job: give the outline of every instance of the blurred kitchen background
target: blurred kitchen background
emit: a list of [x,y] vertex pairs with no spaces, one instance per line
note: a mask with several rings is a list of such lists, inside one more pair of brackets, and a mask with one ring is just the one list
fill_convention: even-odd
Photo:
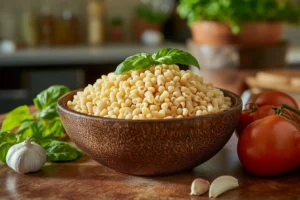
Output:
[[[42,90],[51,85],[58,84],[68,85],[72,89],[83,88],[87,83],[92,83],[103,74],[113,71],[119,63],[127,57],[139,52],[154,53],[158,48],[165,47],[177,48],[191,52],[199,61],[204,72],[211,70],[220,72],[230,70],[251,70],[256,71],[262,69],[297,69],[300,65],[300,28],[293,25],[284,24],[279,40],[272,43],[248,45],[240,43],[235,39],[228,42],[226,34],[220,36],[221,40],[215,41],[208,38],[207,42],[202,40],[209,35],[214,35],[218,24],[202,24],[202,33],[195,37],[197,33],[191,32],[186,19],[182,19],[177,12],[179,1],[173,0],[56,0],[0,0],[0,113],[8,111],[21,104],[32,104],[33,97]],[[281,24],[275,30],[269,29],[272,33],[280,28]],[[209,30],[210,26],[216,27]],[[229,77],[233,80],[237,77]],[[255,32],[260,29],[254,28]]]

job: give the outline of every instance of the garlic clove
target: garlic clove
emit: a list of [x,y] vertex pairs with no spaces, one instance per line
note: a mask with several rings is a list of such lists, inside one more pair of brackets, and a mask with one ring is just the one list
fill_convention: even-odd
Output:
[[214,180],[210,186],[209,191],[209,197],[212,198],[218,197],[220,195],[225,192],[236,188],[239,187],[239,184],[237,179],[231,176],[220,176]]
[[8,151],[8,152],[6,156],[6,162],[9,167],[19,173],[23,173],[34,172],[39,170],[42,168],[46,161],[46,151],[38,144],[34,142],[33,142],[28,138],[27,137],[25,141],[18,144],[12,146]]
[[210,184],[208,181],[200,178],[195,179],[192,183],[191,187],[191,191],[190,195],[201,195],[207,192],[209,188]]

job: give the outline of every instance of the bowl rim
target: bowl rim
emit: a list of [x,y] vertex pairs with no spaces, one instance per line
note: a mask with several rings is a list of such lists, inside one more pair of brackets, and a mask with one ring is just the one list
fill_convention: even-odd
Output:
[[186,120],[193,120],[201,118],[203,119],[210,118],[211,116],[224,114],[240,108],[242,108],[242,101],[240,97],[236,94],[230,91],[224,89],[218,88],[219,89],[223,92],[228,93],[234,97],[236,101],[234,105],[227,110],[218,112],[216,113],[212,113],[204,115],[198,116],[185,117],[181,118],[160,119],[134,119],[136,120],[130,119],[126,119],[112,118],[96,116],[86,114],[78,112],[69,108],[68,107],[66,103],[63,102],[67,101],[64,99],[70,95],[74,96],[77,92],[82,91],[84,90],[82,89],[73,90],[65,94],[59,98],[57,102],[58,110],[60,110],[68,114],[78,117],[94,120],[113,121],[120,122],[124,122],[129,123],[127,122],[138,123],[161,122],[172,122],[172,121],[176,122]]

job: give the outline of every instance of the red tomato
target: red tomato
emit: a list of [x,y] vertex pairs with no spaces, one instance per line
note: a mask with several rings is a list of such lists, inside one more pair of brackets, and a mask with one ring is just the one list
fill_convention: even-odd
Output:
[[[259,94],[252,97],[250,99],[248,103],[254,103],[259,107],[266,105],[276,106],[278,107],[282,105],[282,104],[286,104],[290,106],[298,109],[298,105],[297,103],[292,97],[285,93],[277,91],[267,91],[265,92],[259,93]],[[252,108],[252,104],[248,104],[247,108]]]
[[272,108],[272,106],[266,105],[259,108],[255,111],[248,110],[250,111],[244,110],[242,113],[236,129],[237,134],[240,135],[248,125],[255,121],[259,119],[261,119],[270,115],[275,115],[275,111]]
[[284,117],[277,115],[272,115],[256,121],[250,124],[241,135],[238,142],[238,155],[241,162],[247,171],[259,176],[272,176],[287,172],[300,166],[300,132],[298,128]]
[[252,108],[253,105],[249,104],[250,103],[256,102],[255,101],[257,97],[260,93],[258,94],[252,94],[249,100],[248,101],[247,107],[251,108],[250,107]]
[[283,113],[287,114],[288,116],[292,118],[292,120],[299,124],[300,126],[300,115],[297,114],[289,110],[285,109],[283,109]]
[[253,114],[253,120],[255,121],[271,115],[275,115],[276,113],[274,109],[273,110],[272,106],[268,105],[266,105],[259,107]]
[[239,122],[238,123],[236,130],[236,131],[239,136],[243,131],[249,124],[253,122],[253,113],[250,111],[245,110],[243,111],[242,111]]

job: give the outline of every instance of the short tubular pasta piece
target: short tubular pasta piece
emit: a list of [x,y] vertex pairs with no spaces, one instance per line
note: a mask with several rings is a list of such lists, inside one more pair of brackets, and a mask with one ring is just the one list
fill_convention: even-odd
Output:
[[153,65],[147,69],[129,72],[119,75],[112,73],[106,75],[102,75],[93,85],[89,85],[82,91],[77,92],[74,96],[72,101],[67,101],[67,106],[75,111],[94,116],[116,118],[132,120],[161,119],[181,118],[195,116],[200,116],[227,110],[231,107],[232,103],[230,98],[225,96],[221,90],[214,87],[212,83],[206,83],[203,78],[193,73],[189,70],[185,71],[179,69],[178,65]]

